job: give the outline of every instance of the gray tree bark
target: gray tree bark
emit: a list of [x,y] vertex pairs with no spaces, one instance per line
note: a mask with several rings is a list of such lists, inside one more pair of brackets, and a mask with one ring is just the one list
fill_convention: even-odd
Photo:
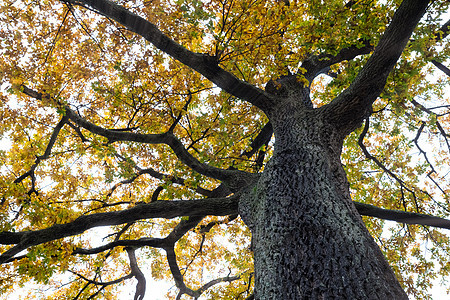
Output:
[[[305,88],[303,92],[296,92],[286,97],[280,97],[278,104],[270,115],[275,137],[275,152],[256,185],[250,188],[241,198],[240,213],[246,224],[251,228],[255,268],[255,299],[407,299],[406,295],[373,239],[369,234],[351,200],[348,183],[340,161],[341,146],[345,135],[329,122],[321,111],[312,109],[305,105],[308,101],[308,92]],[[282,88],[292,90],[292,86],[287,86]]]
[[[368,232],[351,200],[347,179],[340,162],[340,155],[344,138],[358,127],[372,113],[372,104],[382,91],[388,75],[403,51],[415,27],[424,13],[429,1],[405,0],[398,8],[391,22],[367,63],[350,86],[329,104],[314,110],[309,97],[309,89],[299,84],[294,76],[278,80],[277,84],[269,83],[265,90],[276,98],[265,112],[272,124],[275,138],[274,153],[255,186],[250,187],[242,197],[239,208],[241,216],[252,232],[255,269],[255,299],[408,299],[380,250]],[[310,81],[325,67],[333,62],[332,57],[327,59],[311,59],[307,61],[305,77]]]

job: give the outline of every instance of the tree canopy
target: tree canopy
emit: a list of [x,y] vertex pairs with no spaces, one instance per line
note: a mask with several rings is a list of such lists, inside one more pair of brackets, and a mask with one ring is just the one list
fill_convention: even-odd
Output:
[[181,299],[252,299],[255,281],[251,232],[241,219],[240,200],[246,192],[254,188],[283,139],[273,135],[279,99],[304,94],[302,107],[312,115],[320,114],[342,134],[340,160],[350,186],[342,186],[342,193],[350,193],[353,203],[406,293],[419,299],[430,299],[431,288],[439,278],[444,289],[450,289],[444,278],[449,275],[450,155],[449,35],[448,1],[345,1],[175,0],[171,1],[49,0],[4,0],[0,5],[0,101],[0,294],[8,295],[31,281],[45,287],[47,299],[113,299],[124,285],[136,284],[135,299],[143,299],[147,287],[143,271],[148,269],[155,280],[173,280],[175,288],[168,291],[167,297]]

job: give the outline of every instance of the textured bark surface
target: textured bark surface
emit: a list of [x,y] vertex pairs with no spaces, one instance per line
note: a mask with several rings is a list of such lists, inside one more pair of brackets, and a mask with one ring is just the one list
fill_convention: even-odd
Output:
[[[347,181],[340,162],[340,150],[344,136],[326,122],[321,114],[308,108],[305,101],[279,99],[281,103],[270,117],[274,128],[275,138],[275,152],[256,185],[248,190],[242,198],[240,205],[240,213],[251,230],[255,264],[255,299],[408,299],[399,284],[377,245],[369,234],[351,200]],[[299,93],[295,97],[305,97]]]

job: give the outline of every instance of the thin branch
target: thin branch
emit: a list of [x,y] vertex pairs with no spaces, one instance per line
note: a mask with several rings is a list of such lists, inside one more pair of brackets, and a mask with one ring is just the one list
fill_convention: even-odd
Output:
[[170,127],[168,131],[173,133],[173,131],[174,129],[181,119],[183,114],[183,111],[187,111],[188,107],[188,106],[192,100],[192,94],[189,90],[188,99],[185,104],[183,108],[180,112],[179,114],[173,123]]
[[107,286],[101,286],[100,289],[99,289],[93,294],[86,299],[88,300],[95,299],[99,293],[100,294],[106,287]]
[[77,134],[80,138],[83,143],[89,141],[82,133],[79,127],[76,126],[72,123],[71,122],[67,122],[68,125],[73,129],[74,129]]
[[[242,291],[239,295],[239,296],[245,293],[248,294],[249,294],[250,289],[251,287],[251,283],[254,276],[254,272],[251,272],[249,275],[248,284],[247,282],[247,287],[246,291]],[[253,293],[249,295],[246,299],[246,300],[253,299],[254,299],[254,295]]]
[[425,127],[426,123],[424,122],[423,121],[420,127],[417,132],[416,136],[413,140],[416,146],[419,151],[424,157],[427,163],[431,169],[427,176],[445,196],[446,193],[445,192],[440,186],[434,179],[431,175],[434,173],[437,174],[437,173],[429,159],[427,154],[419,145],[418,141],[420,136],[422,132]]
[[366,134],[367,134],[369,127],[369,118],[367,118],[365,124],[364,128],[358,139],[358,144],[362,150],[367,159],[369,159],[373,161],[379,167],[396,181],[400,184],[400,186],[414,195],[415,195],[414,191],[407,187],[404,181],[401,179],[395,174],[380,162],[377,158],[370,154],[363,142]]
[[214,226],[222,224],[227,224],[232,221],[238,217],[237,213],[236,215],[230,215],[226,218],[222,220],[212,221],[205,225],[200,225],[196,231],[199,233],[203,234],[209,232]]
[[6,261],[5,263],[8,263],[20,260],[24,258],[25,258],[29,257],[25,254],[24,255],[20,255],[20,256],[13,257]]
[[158,200],[159,195],[164,188],[162,186],[158,186],[154,191],[151,198],[151,202],[154,202]]
[[75,11],[72,5],[68,2],[66,2],[66,4],[68,8],[75,20],[80,26],[85,33],[92,39],[101,51],[101,52],[105,53],[105,51],[97,40],[89,31],[88,26],[82,21],[83,20],[79,21],[75,14]]
[[450,137],[450,135],[449,134],[445,132],[445,130],[442,126],[438,120],[438,119],[440,115],[437,114],[430,110],[432,109],[439,108],[441,107],[427,108],[413,99],[411,102],[414,106],[425,112],[430,115],[432,115],[436,117],[436,126],[444,139],[446,143],[449,152],[450,154],[450,142],[448,138]]
[[46,56],[43,64],[47,64],[46,63],[48,59],[52,53],[56,44],[57,39],[65,22],[69,13],[69,10],[67,10],[64,15],[61,23],[58,28],[57,32],[52,43],[52,45],[48,52]]
[[91,284],[98,286],[106,286],[116,284],[128,279],[130,279],[134,276],[131,274],[127,275],[119,278],[115,280],[106,282],[101,282],[89,279],[82,275],[74,271],[73,271],[70,270],[68,271],[77,276]]
[[74,255],[91,255],[100,253],[120,246],[125,247],[131,247],[135,248],[146,247],[162,248],[166,245],[166,241],[164,239],[156,238],[151,238],[145,237],[147,238],[142,238],[135,240],[119,240],[97,247],[89,249],[79,248],[75,249],[72,253]]
[[117,232],[106,236],[103,240],[113,235],[115,235],[114,241],[118,241],[123,234],[130,228],[134,225],[134,222],[129,223],[125,224],[122,229]]
[[56,141],[60,131],[65,124],[66,124],[68,120],[68,116],[63,116],[59,122],[54,128],[52,134],[48,143],[45,151],[43,155],[39,156],[36,156],[35,163],[31,166],[30,170],[20,176],[14,180],[14,183],[20,183],[26,178],[30,176],[33,178],[34,176],[34,172],[37,167],[41,161],[49,158],[51,153],[51,151]]
[[87,249],[79,248],[75,249],[72,253],[74,255],[90,255],[99,253],[120,246],[133,248],[134,249],[144,247],[165,248],[169,247],[173,247],[174,243],[180,239],[186,232],[195,227],[203,218],[203,215],[198,217],[192,217],[188,219],[183,219],[172,231],[167,237],[163,238],[154,238],[146,237],[135,240],[116,240],[107,244],[95,248]]
[[204,243],[206,238],[205,234],[202,234],[200,244],[197,250],[192,256],[189,262],[187,262],[183,270],[184,271],[183,275],[184,275],[192,264],[200,254],[202,254]]

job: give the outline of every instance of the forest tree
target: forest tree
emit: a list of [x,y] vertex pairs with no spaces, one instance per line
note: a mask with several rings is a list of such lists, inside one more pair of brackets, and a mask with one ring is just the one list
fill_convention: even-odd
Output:
[[10,295],[28,282],[42,287],[41,299],[115,299],[126,284],[135,286],[134,299],[152,298],[146,287],[149,275],[156,280],[171,280],[175,286],[166,293],[172,299],[386,299],[429,298],[432,285],[449,274],[450,156],[449,33],[448,0],[339,1],[181,0],[166,1],[54,0],[3,0],[0,6],[0,119],[0,295]]

